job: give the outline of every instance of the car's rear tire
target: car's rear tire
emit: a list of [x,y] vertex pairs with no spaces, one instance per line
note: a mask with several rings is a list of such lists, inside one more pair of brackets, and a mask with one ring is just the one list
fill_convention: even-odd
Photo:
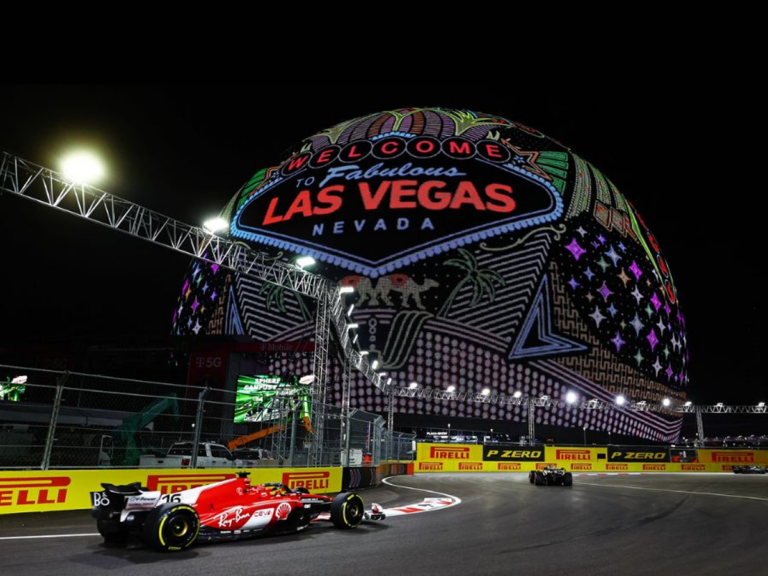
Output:
[[537,471],[536,473],[535,471],[535,478],[534,482],[536,486],[541,486],[545,484],[546,482],[543,473]]
[[196,511],[190,505],[179,503],[166,503],[154,509],[149,515],[144,525],[144,539],[146,544],[160,551],[180,551],[188,548],[196,541],[200,527],[199,517]]
[[563,477],[563,485],[566,486],[572,486],[573,481],[572,474],[571,472],[566,472]]
[[128,532],[126,528],[121,525],[119,521],[110,519],[99,519],[97,522],[97,529],[103,538],[105,543],[112,544],[126,544],[128,537]]
[[337,528],[348,529],[356,528],[363,520],[365,511],[363,499],[358,494],[349,492],[337,494],[331,505],[331,520]]
[[529,474],[529,481],[532,485],[535,481],[535,473],[534,471],[530,471]]

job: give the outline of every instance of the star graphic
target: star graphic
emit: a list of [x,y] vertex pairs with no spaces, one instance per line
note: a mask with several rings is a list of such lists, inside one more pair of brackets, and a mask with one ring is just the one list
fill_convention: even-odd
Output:
[[597,263],[602,269],[604,274],[609,266],[609,264],[603,259],[605,258],[601,258],[601,260]]
[[613,303],[611,303],[611,304],[607,311],[611,314],[612,317],[615,317],[618,312],[619,311],[615,308]]
[[658,358],[657,357],[655,364],[652,365],[653,369],[654,368],[656,375],[657,376],[662,367],[659,362]]
[[657,313],[658,312],[662,305],[660,301],[656,292],[654,292],[653,297],[651,301],[655,309]]
[[598,291],[604,298],[604,299],[607,303],[609,297],[613,294],[607,286],[605,282],[604,282],[602,286]]
[[594,300],[595,296],[590,292],[591,293],[588,293],[586,297],[587,299],[590,303]]
[[200,304],[196,297],[192,306],[193,312],[196,313],[197,309],[200,305]]
[[621,347],[627,343],[621,338],[621,336],[619,332],[617,332],[615,338],[610,341],[616,346],[617,352],[620,352]]
[[572,242],[565,248],[569,250],[577,261],[587,252],[580,246],[575,238],[573,238]]
[[627,284],[631,281],[631,279],[626,273],[624,269],[622,267],[621,273],[617,276],[623,283],[626,288]]
[[198,334],[202,327],[199,323],[199,321],[196,321],[195,324],[194,328],[192,330],[196,333],[194,334]]
[[653,311],[649,303],[644,310],[646,312],[649,318],[652,318],[653,314]]
[[598,307],[596,306],[594,313],[590,315],[596,323],[597,327],[599,327],[601,322],[607,318],[601,314]]
[[669,305],[669,303],[666,303],[665,306],[665,311],[668,317],[670,317],[672,311]]
[[640,350],[639,349],[637,353],[634,357],[635,361],[636,360],[638,367],[639,367],[644,359],[644,358],[642,355]]
[[644,328],[644,324],[642,322],[639,317],[639,314],[636,313],[636,315],[631,324],[636,331],[636,334],[639,338],[640,331]]
[[615,250],[611,245],[610,251],[606,252],[606,256],[608,256],[613,262],[614,266],[617,266],[618,262],[621,258],[621,257]]
[[656,325],[660,330],[662,337],[664,333],[667,328],[668,328],[666,324],[664,323],[662,318],[659,318],[659,321]]
[[208,284],[206,282],[202,289],[203,294],[206,294],[209,288]]
[[187,290],[189,286],[189,280],[187,279],[184,284],[182,289],[182,293],[185,293]]
[[590,267],[588,267],[584,273],[590,282],[595,275],[595,274],[596,273],[592,272]]
[[626,250],[626,248],[622,241],[618,245],[619,250],[623,252],[627,251]]
[[665,359],[669,359],[670,351],[668,346],[665,346],[663,352],[665,356]]
[[633,274],[638,282],[643,273],[636,261],[633,261],[632,266],[629,267],[629,269]]
[[639,291],[638,287],[636,286],[631,294],[636,300],[638,305],[642,299],[642,295]]
[[187,322],[187,327],[190,328],[192,324],[192,318],[190,317]]
[[217,274],[218,270],[219,270],[220,266],[216,264],[212,264],[211,267],[212,272],[213,270],[214,275]]
[[540,154],[538,151],[525,151],[518,148],[509,142],[507,140],[506,145],[513,150],[512,162],[519,167],[523,167],[527,169],[527,171],[532,172],[540,176],[549,182],[552,178],[536,164],[537,160]]
[[215,301],[216,297],[217,297],[217,293],[215,289],[214,290],[211,295],[211,300],[214,301]]
[[178,310],[178,315],[181,316],[183,309],[183,304],[180,304]]
[[580,285],[575,279],[573,276],[568,283],[572,288],[574,290]]
[[651,347],[651,350],[654,351],[656,346],[660,343],[653,329],[652,328],[647,338]]
[[189,288],[188,288],[185,294],[185,299],[189,299],[188,298],[192,291],[191,287]]
[[583,227],[579,227],[576,231],[582,236],[582,238],[587,234],[586,230],[583,229]]
[[598,235],[598,240],[601,244],[605,244],[606,242],[606,240],[604,236],[600,235],[599,237]]
[[622,322],[621,321],[620,326],[622,330],[626,330],[627,326],[627,324],[623,319]]
[[666,373],[668,377],[669,380],[671,380],[674,373],[674,372],[671,367],[671,364],[666,371]]

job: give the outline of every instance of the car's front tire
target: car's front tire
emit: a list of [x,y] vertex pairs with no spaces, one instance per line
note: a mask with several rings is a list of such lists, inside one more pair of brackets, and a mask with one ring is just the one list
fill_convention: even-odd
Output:
[[331,520],[337,528],[350,529],[356,528],[363,520],[365,511],[363,499],[356,493],[347,492],[338,494],[334,499],[331,505]]
[[178,503],[166,503],[154,509],[149,515],[144,525],[144,539],[146,544],[160,551],[180,551],[188,548],[196,541],[200,527],[198,514],[190,505]]

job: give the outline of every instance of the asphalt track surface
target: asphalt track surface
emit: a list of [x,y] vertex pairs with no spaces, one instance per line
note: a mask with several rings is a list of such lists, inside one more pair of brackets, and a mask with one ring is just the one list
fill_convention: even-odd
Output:
[[[186,552],[165,554],[146,549],[127,549],[104,545],[99,536],[76,536],[95,532],[95,523],[86,512],[0,516],[0,573],[6,575],[198,575],[353,575],[362,574],[433,575],[540,574],[544,570],[563,575],[670,574],[768,574],[768,476],[666,474],[614,476],[576,476],[573,487],[533,487],[524,474],[428,474],[389,479],[400,487],[386,486],[362,492],[366,502],[376,501],[387,507],[417,502],[433,495],[404,488],[434,490],[460,497],[463,503],[444,510],[402,516],[348,531],[334,529],[329,523],[316,524],[300,534],[196,546]],[[5,539],[12,536],[69,535],[55,538]]]

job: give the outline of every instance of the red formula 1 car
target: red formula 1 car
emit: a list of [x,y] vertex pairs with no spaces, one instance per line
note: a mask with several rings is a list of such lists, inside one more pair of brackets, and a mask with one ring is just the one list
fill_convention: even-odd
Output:
[[148,545],[162,551],[180,551],[192,546],[197,540],[206,541],[236,540],[263,534],[280,534],[297,532],[305,528],[322,514],[329,514],[328,519],[339,528],[356,528],[364,519],[381,520],[385,518],[382,508],[375,503],[367,512],[361,497],[355,493],[342,493],[333,498],[323,495],[312,495],[302,487],[292,490],[284,484],[251,485],[247,472],[240,472],[236,477],[212,484],[171,494],[147,490],[138,483],[122,486],[102,484],[104,491],[91,493],[93,505],[92,513],[100,533],[108,543],[127,543],[131,536],[138,537]]

